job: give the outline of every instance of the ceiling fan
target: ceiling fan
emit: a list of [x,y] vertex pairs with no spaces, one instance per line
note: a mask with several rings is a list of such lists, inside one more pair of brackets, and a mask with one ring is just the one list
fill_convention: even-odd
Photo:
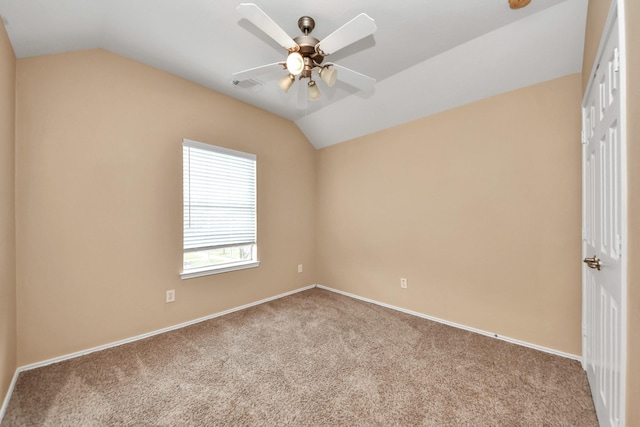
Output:
[[509,0],[509,4],[511,9],[517,9],[522,8],[528,5],[531,1],[532,0]]
[[320,98],[321,94],[313,78],[315,72],[331,88],[337,80],[337,71],[340,70],[340,80],[358,89],[367,91],[372,89],[375,83],[374,79],[358,72],[332,63],[323,63],[325,57],[374,33],[377,28],[374,20],[363,12],[320,41],[309,34],[315,29],[315,21],[310,16],[302,16],[298,21],[298,26],[303,34],[294,38],[290,37],[286,32],[255,4],[251,3],[242,3],[236,9],[241,15],[273,39],[288,51],[286,61],[269,64],[233,73],[233,84],[238,85],[243,81],[268,73],[278,68],[286,70],[287,74],[279,80],[279,84],[283,91],[287,92],[295,82],[296,76],[300,80],[308,78],[308,96],[310,100],[316,100]]

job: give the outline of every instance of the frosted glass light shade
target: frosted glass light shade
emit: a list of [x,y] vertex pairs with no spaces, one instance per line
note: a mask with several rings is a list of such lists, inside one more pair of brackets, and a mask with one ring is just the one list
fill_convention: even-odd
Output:
[[288,55],[286,62],[286,67],[290,74],[295,76],[299,75],[302,71],[304,67],[304,60],[301,54],[297,52],[293,52]]
[[313,101],[318,100],[321,96],[321,94],[315,82],[316,81],[311,80],[308,84],[308,96],[311,101]]
[[335,83],[337,79],[337,72],[335,69],[329,68],[322,68],[319,72],[319,74],[323,81],[330,87],[332,87]]
[[279,80],[279,84],[282,89],[286,94],[293,84],[295,80],[295,78],[292,74],[288,74],[288,75],[280,79]]

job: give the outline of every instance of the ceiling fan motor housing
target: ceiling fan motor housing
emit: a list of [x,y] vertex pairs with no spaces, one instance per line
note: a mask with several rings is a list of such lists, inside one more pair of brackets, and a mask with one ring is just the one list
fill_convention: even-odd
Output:
[[324,57],[316,51],[315,47],[319,42],[319,40],[311,36],[305,36],[299,36],[293,39],[299,46],[299,53],[304,57],[310,57],[314,59],[316,63],[321,63]]

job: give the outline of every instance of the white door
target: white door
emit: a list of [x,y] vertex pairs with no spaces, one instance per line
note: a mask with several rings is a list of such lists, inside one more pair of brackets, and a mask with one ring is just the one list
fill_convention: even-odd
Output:
[[626,175],[624,141],[624,129],[621,125],[623,111],[621,101],[621,72],[619,24],[615,14],[603,36],[594,75],[587,87],[583,107],[583,302],[583,346],[584,362],[599,420],[601,426],[619,426],[624,424],[624,366],[626,346],[626,290],[624,272],[623,244],[626,239],[625,213],[626,201]]

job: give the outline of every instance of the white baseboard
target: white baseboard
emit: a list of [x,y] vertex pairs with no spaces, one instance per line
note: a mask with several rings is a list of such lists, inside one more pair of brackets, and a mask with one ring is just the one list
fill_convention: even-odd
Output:
[[50,359],[23,366],[17,368],[0,410],[0,423],[4,417],[9,401],[15,387],[19,374],[22,372],[67,360],[110,348],[115,347],[188,326],[255,306],[314,288],[319,288],[349,297],[429,320],[515,344],[563,357],[581,361],[580,356],[567,353],[492,333],[441,319],[398,307],[318,284],[314,284],[309,286],[301,288],[231,309],[175,325],[125,339]]
[[408,314],[436,322],[464,330],[472,332],[518,345],[570,359],[576,360],[582,362],[582,356],[567,353],[519,340],[503,336],[475,328],[453,322],[420,313],[384,303],[367,298],[321,285],[316,285],[316,287],[346,296],[363,301]]
[[103,350],[144,339],[153,336],[192,325],[198,323],[245,309],[301,292],[314,288],[317,285],[311,285],[306,287],[301,288],[237,307],[182,323],[132,337],[103,345],[65,355],[39,362],[19,367],[18,371],[24,371],[40,367],[89,354],[94,352]]
[[16,370],[14,374],[11,382],[6,394],[2,405],[0,408],[0,422],[2,422],[11,396],[15,387],[18,377],[20,371]]
[[0,422],[2,421],[19,374],[22,372],[82,356],[95,352],[137,341],[156,335],[182,328],[198,323],[245,309],[301,292],[314,288],[316,284],[308,286],[267,298],[227,310],[193,320],[132,337],[92,348],[53,358],[23,366],[17,368],[0,410]]

